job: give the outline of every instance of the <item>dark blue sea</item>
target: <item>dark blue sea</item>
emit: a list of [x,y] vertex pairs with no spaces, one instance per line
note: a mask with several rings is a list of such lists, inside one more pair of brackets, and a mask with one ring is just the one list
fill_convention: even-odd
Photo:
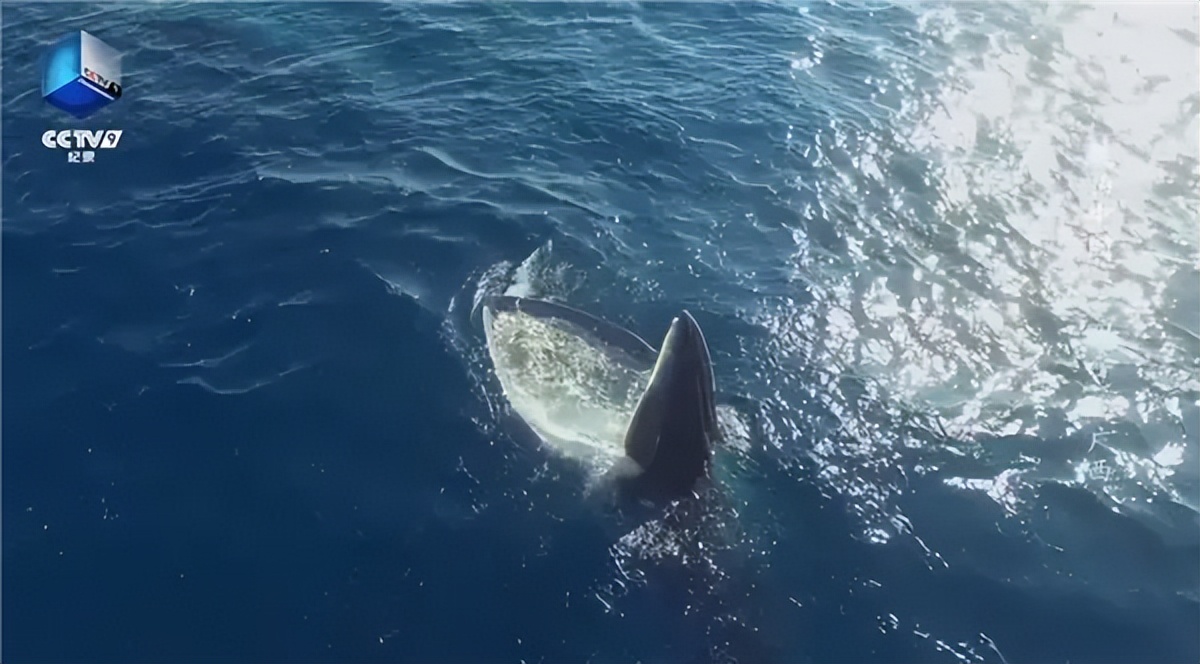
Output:
[[[1195,3],[964,3],[104,3],[4,3],[2,11],[3,660],[7,663],[407,662],[416,663],[1194,663],[1200,660],[1200,59]],[[581,469],[509,431],[475,307],[482,295],[515,286],[623,324],[655,343],[681,308],[694,314],[709,340],[727,432],[714,458],[718,491],[703,518],[683,518],[667,504],[633,522],[587,502]],[[123,98],[87,120],[75,120],[41,100],[39,58],[57,37],[85,29],[123,54]],[[47,129],[124,129],[120,144],[79,165],[40,142]]]

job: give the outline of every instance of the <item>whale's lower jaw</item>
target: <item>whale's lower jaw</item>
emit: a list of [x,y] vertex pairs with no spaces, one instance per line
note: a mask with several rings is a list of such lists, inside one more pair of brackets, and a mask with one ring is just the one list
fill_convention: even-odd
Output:
[[582,326],[590,321],[550,316],[544,312],[556,312],[559,305],[537,301],[540,306],[524,306],[527,300],[514,298],[493,298],[483,301],[482,317],[492,366],[511,411],[547,451],[579,463],[594,474],[600,474],[624,456],[623,442],[627,425],[649,380],[653,350],[649,347],[640,355],[605,342],[605,338]]
[[498,297],[483,301],[485,334],[496,375],[512,408],[546,446],[566,456],[589,463],[594,471],[603,471],[599,484],[620,494],[652,501],[676,499],[694,494],[697,482],[708,475],[716,428],[713,375],[708,348],[696,320],[685,310],[673,321],[659,352],[633,333],[579,311],[555,303],[524,298]]

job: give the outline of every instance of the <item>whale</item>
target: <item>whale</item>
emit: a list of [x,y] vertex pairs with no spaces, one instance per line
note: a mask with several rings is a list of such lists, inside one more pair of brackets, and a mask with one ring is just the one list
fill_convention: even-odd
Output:
[[719,440],[715,398],[715,381],[710,351],[698,322],[685,308],[672,319],[658,349],[628,329],[564,304],[543,299],[493,294],[481,302],[484,332],[493,369],[510,408],[544,445],[593,469],[596,484],[642,501],[660,502],[697,495],[699,484],[709,479],[714,444]]

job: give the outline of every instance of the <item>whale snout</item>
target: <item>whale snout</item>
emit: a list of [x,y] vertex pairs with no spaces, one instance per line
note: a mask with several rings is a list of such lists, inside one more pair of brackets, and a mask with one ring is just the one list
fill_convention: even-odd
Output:
[[683,310],[672,321],[668,332],[664,340],[661,352],[671,354],[696,354],[704,344],[704,338],[697,322],[687,310]]

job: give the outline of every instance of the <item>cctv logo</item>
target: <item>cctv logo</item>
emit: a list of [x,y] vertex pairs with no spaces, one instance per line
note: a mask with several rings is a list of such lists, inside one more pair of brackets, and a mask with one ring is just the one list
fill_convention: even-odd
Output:
[[117,147],[124,130],[48,130],[42,134],[42,144],[48,149],[68,149],[68,163],[95,163],[95,149],[111,149]]
[[[42,64],[42,96],[48,104],[79,119],[87,118],[121,98],[123,90],[121,83],[121,54],[88,32],[80,31],[61,37],[47,53]],[[116,148],[121,138],[123,130],[50,130],[43,133],[41,143],[48,149],[67,149],[68,163],[91,163],[95,161],[95,150]]]
[[54,44],[46,55],[42,65],[42,94],[47,103],[80,119],[88,117],[122,97],[121,74],[121,54],[85,30],[63,36]]
[[117,147],[124,130],[48,130],[42,134],[42,143],[46,148],[75,150],[82,149],[109,149]]

